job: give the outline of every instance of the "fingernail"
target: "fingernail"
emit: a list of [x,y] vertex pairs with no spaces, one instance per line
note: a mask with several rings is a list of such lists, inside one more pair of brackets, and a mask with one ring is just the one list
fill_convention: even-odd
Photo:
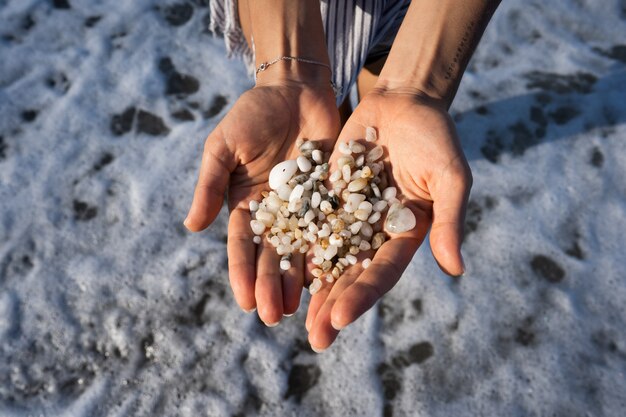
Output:
[[326,349],[320,349],[315,347],[311,345],[311,349],[316,353],[321,353]]
[[293,313],[289,314],[283,314],[284,317],[290,317],[294,315],[296,313]]
[[264,323],[266,326],[272,328],[272,327],[276,327],[280,322],[279,320],[278,322],[272,323]]
[[336,324],[332,319],[331,321],[331,325],[334,329],[338,331],[342,330],[342,329],[346,327],[344,326],[340,326]]
[[188,217],[183,221],[183,225],[187,228],[188,228],[188,223],[189,219]]
[[248,310],[243,309],[244,312],[247,313],[251,313],[255,311],[256,311],[256,307],[254,307]]

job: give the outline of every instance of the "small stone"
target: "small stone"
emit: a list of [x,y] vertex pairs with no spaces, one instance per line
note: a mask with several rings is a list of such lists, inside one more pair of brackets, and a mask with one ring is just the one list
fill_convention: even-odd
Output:
[[369,151],[366,157],[366,161],[368,162],[372,162],[376,161],[380,158],[381,158],[384,152],[382,146],[378,145]]
[[371,249],[371,245],[368,241],[364,240],[362,240],[359,244],[359,249],[362,251],[366,251]]
[[290,196],[293,190],[288,184],[281,184],[276,190],[276,192],[279,198],[284,201],[289,201]]
[[340,170],[336,170],[330,175],[329,179],[331,183],[334,183],[338,181],[342,176],[342,171]]
[[370,238],[373,234],[373,230],[372,225],[366,222],[363,222],[360,232],[363,236],[365,238]]
[[337,247],[342,247],[343,245],[343,238],[340,238],[342,237],[335,233],[329,237],[329,244]]
[[370,258],[367,258],[362,261],[362,265],[363,269],[366,269],[371,265],[372,261]]
[[349,165],[344,165],[342,168],[341,173],[342,171],[342,178],[344,182],[349,183],[351,180],[351,169]]
[[398,190],[394,187],[389,187],[382,191],[382,198],[388,202],[396,197],[397,191]]
[[255,235],[262,235],[266,228],[266,225],[262,222],[258,220],[252,220],[251,219],[250,224],[252,230]]
[[311,273],[312,275],[317,278],[321,276],[323,273],[322,269],[316,268],[311,271]]
[[287,259],[282,259],[280,262],[280,268],[285,271],[289,270],[291,267],[291,262]]
[[325,200],[320,203],[320,209],[324,214],[328,214],[332,212],[333,210],[332,206],[330,202],[326,200]]
[[314,161],[318,164],[322,164],[323,160],[323,155],[321,150],[315,149],[317,150],[312,151],[312,157]]
[[308,172],[311,170],[312,166],[311,162],[305,157],[303,156],[299,156],[296,160],[298,167],[299,168],[301,172]]
[[346,155],[350,155],[352,154],[352,150],[350,149],[349,144],[345,142],[340,142],[342,143],[339,143],[338,149],[342,154]]
[[291,178],[297,171],[298,167],[296,160],[288,160],[282,162],[278,164],[270,171],[269,178],[269,185],[271,189],[276,190],[280,186],[287,183]]
[[354,216],[359,220],[363,221],[367,221],[369,216],[369,214],[368,212],[364,210],[359,209],[354,212]]
[[371,247],[372,249],[376,250],[380,248],[385,241],[385,237],[384,233],[380,232],[374,235],[372,240]]
[[312,282],[309,287],[309,291],[311,295],[313,295],[317,293],[321,288],[322,284],[322,282],[319,278],[315,278]]
[[320,193],[316,191],[316,192],[313,193],[311,199],[311,207],[315,209],[318,208],[321,202],[321,197]]
[[259,204],[257,201],[253,200],[252,199],[249,203],[249,208],[250,212],[256,212],[259,208]]
[[355,161],[353,157],[349,155],[344,155],[340,157],[339,157],[337,161],[337,164],[340,169],[343,169],[343,166],[347,165],[351,168],[355,166]]
[[353,181],[348,184],[348,191],[353,192],[359,191],[363,189],[367,186],[367,180],[362,178],[360,178]]
[[274,221],[274,215],[268,212],[262,211],[260,210],[256,212],[256,220],[261,221],[266,227],[270,227],[273,225]]
[[354,255],[350,254],[349,254],[345,256],[346,259],[350,265],[355,265],[357,263],[357,259]]
[[373,224],[380,220],[381,216],[381,213],[379,212],[375,212],[367,219],[368,223]]
[[258,245],[259,244],[261,244],[262,240],[260,236],[259,237],[258,235],[253,237],[253,242]]
[[407,207],[401,206],[392,210],[390,209],[385,222],[385,230],[391,233],[402,233],[411,230],[415,227],[416,223],[416,218],[412,211]]
[[[376,212],[382,212],[387,206],[387,201],[383,200],[380,200],[373,205],[373,210]],[[373,190],[373,187],[372,188]]]
[[304,188],[303,185],[299,184],[294,187],[289,197],[289,202],[291,203],[300,200],[304,192]]
[[328,261],[329,261],[335,256],[336,256],[338,248],[336,247],[338,246],[331,245],[327,247],[324,254],[324,259]]
[[375,142],[377,139],[377,133],[375,128],[373,127],[367,127],[366,130],[365,134],[365,138],[367,142]]

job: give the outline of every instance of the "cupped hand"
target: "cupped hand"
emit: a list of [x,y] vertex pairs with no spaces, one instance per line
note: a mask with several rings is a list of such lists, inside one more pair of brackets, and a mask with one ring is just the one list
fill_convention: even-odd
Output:
[[303,285],[304,255],[293,256],[291,269],[281,275],[279,269],[279,258],[272,246],[264,239],[261,245],[254,245],[250,222],[249,200],[261,200],[261,191],[269,190],[268,181],[269,172],[279,162],[297,157],[296,140],[302,138],[322,141],[322,149],[330,151],[339,132],[339,117],[333,93],[329,83],[314,85],[286,81],[270,83],[255,87],[242,95],[225,117],[206,139],[199,176],[195,189],[192,204],[184,224],[190,231],[200,231],[210,225],[220,211],[227,187],[230,213],[227,244],[229,276],[235,299],[241,308],[248,311],[258,308],[259,317],[268,325],[276,325],[284,315],[293,314],[298,308]]
[[[452,276],[463,275],[464,266],[460,250],[466,206],[472,181],[471,172],[462,150],[452,121],[443,102],[428,97],[416,91],[396,91],[375,89],[363,99],[341,131],[337,144],[364,137],[366,127],[374,126],[378,133],[377,144],[384,148],[385,170],[389,185],[397,187],[399,200],[412,210],[416,218],[416,228],[400,234],[388,234],[389,238],[377,251],[370,266],[365,270],[358,264],[351,267],[332,285],[327,284],[311,298],[306,322],[310,345],[316,350],[326,349],[337,337],[339,330],[351,323],[373,306],[380,298],[396,284],[430,229],[430,242],[433,255],[443,271]],[[337,158],[339,151],[335,151],[330,161]],[[361,260],[369,254],[361,254]]]

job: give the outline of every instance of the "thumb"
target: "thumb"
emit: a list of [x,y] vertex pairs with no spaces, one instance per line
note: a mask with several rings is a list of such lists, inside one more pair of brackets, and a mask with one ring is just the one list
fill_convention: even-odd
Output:
[[195,189],[192,203],[184,224],[189,230],[195,232],[203,230],[212,223],[220,211],[231,173],[236,166],[236,162],[217,129],[206,139],[198,180]]
[[460,249],[463,238],[463,228],[467,203],[472,182],[472,175],[464,159],[456,161],[444,171],[435,188],[430,191],[433,199],[433,220],[430,233],[430,242],[432,253],[443,272],[453,276],[460,276],[465,272],[465,268]]

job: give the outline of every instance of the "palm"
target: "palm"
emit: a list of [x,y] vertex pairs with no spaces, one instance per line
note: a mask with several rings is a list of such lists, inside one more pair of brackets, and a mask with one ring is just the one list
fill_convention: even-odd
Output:
[[299,304],[303,283],[303,256],[297,254],[292,261],[293,267],[281,276],[278,268],[279,260],[275,250],[264,241],[258,248],[253,244],[248,201],[261,199],[261,191],[269,189],[267,182],[270,170],[279,162],[296,157],[295,141],[299,138],[321,140],[323,149],[331,150],[339,129],[339,118],[331,90],[305,88],[298,86],[265,86],[255,88],[245,93],[207,139],[200,174],[187,224],[191,230],[201,230],[210,224],[220,210],[224,190],[228,185],[228,205],[231,212],[229,222],[228,237],[229,276],[236,300],[243,309],[248,310],[257,306],[260,318],[268,324],[278,323],[283,314],[294,313]]
[[363,137],[366,126],[376,126],[378,133],[378,142],[385,150],[384,160],[389,184],[397,187],[399,197],[407,207],[411,208],[417,219],[417,226],[410,231],[394,235],[377,251],[372,264],[365,272],[357,266],[351,268],[332,286],[316,294],[311,300],[307,321],[312,346],[325,349],[336,337],[338,332],[334,327],[341,328],[353,321],[370,308],[379,298],[396,284],[402,273],[430,229],[433,253],[443,270],[453,275],[462,275],[463,267],[459,249],[462,236],[462,219],[471,181],[470,171],[458,141],[453,124],[444,108],[437,103],[411,95],[374,92],[365,97],[348,121],[340,134],[339,141]]

